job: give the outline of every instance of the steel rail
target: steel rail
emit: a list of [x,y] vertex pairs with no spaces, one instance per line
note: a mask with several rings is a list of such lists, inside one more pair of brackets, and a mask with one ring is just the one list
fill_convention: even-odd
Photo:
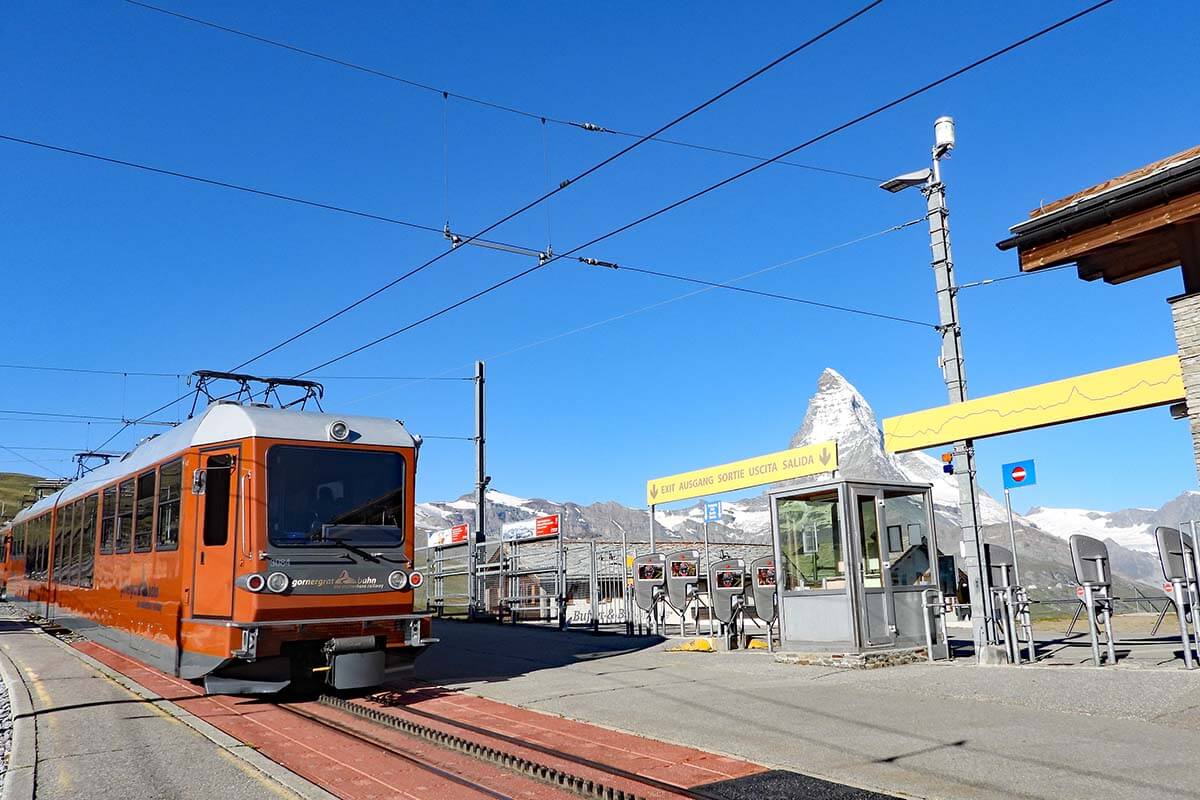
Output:
[[276,707],[355,739],[403,760],[440,777],[480,793],[495,800],[517,800],[511,796],[504,794],[452,771],[439,767],[420,758],[409,754],[382,741],[335,721],[301,709],[286,703],[277,703]]
[[[617,800],[643,800],[641,795],[519,756],[463,736],[457,736],[365,705],[323,694],[317,702],[374,722],[511,769],[589,797]],[[695,800],[721,800],[718,796],[699,789],[683,787],[503,733],[429,712],[402,706],[391,708],[435,722],[455,727],[467,732],[537,752],[661,792]]]

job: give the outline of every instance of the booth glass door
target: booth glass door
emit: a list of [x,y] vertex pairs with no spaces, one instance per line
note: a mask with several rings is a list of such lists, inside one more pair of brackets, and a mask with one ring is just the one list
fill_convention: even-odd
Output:
[[864,646],[891,645],[895,640],[895,613],[891,589],[890,566],[883,540],[885,528],[883,490],[852,488],[853,512],[857,530],[858,562],[858,588],[861,593],[860,622]]

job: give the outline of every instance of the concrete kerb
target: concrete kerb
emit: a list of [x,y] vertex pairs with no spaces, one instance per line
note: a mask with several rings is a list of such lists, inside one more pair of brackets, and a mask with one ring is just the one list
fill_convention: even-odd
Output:
[[9,699],[12,728],[11,742],[1,796],[3,800],[30,800],[34,797],[37,768],[37,749],[36,720],[30,691],[20,671],[5,651],[6,647],[0,647],[0,676],[3,680]]
[[[258,752],[252,747],[229,735],[151,690],[55,637],[44,634],[56,645],[68,652],[122,687],[153,704],[201,735],[223,750],[306,800],[336,800],[336,796],[296,774]],[[32,782],[29,795],[9,797],[6,789],[3,800],[24,800],[32,795]]]

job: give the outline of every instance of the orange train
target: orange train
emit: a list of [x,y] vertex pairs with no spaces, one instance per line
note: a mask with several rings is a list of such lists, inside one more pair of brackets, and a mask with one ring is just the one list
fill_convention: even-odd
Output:
[[204,682],[208,692],[271,694],[288,686],[356,688],[378,685],[392,673],[406,669],[429,643],[429,615],[414,612],[413,591],[423,580],[413,566],[414,489],[419,441],[399,421],[215,402],[197,416],[145,442],[121,459],[99,468],[21,512],[2,528],[6,598],[171,675]]

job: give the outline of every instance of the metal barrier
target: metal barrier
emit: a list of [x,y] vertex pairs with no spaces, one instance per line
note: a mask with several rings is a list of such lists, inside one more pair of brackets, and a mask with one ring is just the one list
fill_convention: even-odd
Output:
[[1112,622],[1113,608],[1111,571],[1107,547],[1100,540],[1080,534],[1070,536],[1069,545],[1076,578],[1084,590],[1083,600],[1088,616],[1094,666],[1102,666],[1099,639],[1102,626],[1105,633],[1108,660],[1109,664],[1116,664],[1115,640]]
[[[425,608],[438,616],[461,616],[470,614],[468,585],[471,578],[469,553],[470,543],[457,543],[452,545],[418,548],[413,555],[419,569],[424,557],[425,591]],[[414,606],[419,602],[415,596]]]
[[[597,539],[565,540],[557,535],[478,543],[463,542],[417,548],[414,555],[416,565],[428,578],[413,603],[441,617],[466,616],[512,623],[536,624],[594,631],[617,628],[631,634],[650,620],[636,609],[633,594],[632,560],[651,551],[647,543],[627,543]],[[677,609],[665,604],[655,622],[644,629],[662,632],[664,624],[695,623],[697,634],[704,617],[713,625],[712,601],[708,588],[709,564],[699,555],[689,599]],[[712,543],[712,561],[738,556],[748,562],[773,556],[773,547],[767,544]],[[764,624],[770,641],[774,608],[763,601]],[[470,547],[476,547],[475,572],[471,575]],[[700,543],[677,542],[677,549]],[[476,606],[468,607],[473,593]],[[473,592],[467,590],[473,580]]]
[[496,612],[502,621],[506,615],[514,623],[522,621],[558,622],[562,624],[567,587],[564,556],[561,537],[554,536],[501,542],[494,555],[486,563],[489,570],[498,576],[501,590]]
[[[1197,578],[1200,555],[1195,548],[1193,537],[1176,529],[1161,526],[1156,528],[1155,535],[1164,577],[1170,583],[1172,590],[1172,602],[1176,608],[1186,669],[1193,669],[1195,665],[1193,655],[1193,639],[1200,639],[1195,612],[1199,604]],[[1189,622],[1192,629],[1193,637],[1189,637]]]
[[[985,558],[989,575],[989,585],[994,613],[993,624],[997,627],[998,639],[1002,638],[1011,664],[1018,665],[1022,663],[1021,646],[1021,635],[1024,634],[1030,663],[1034,663],[1036,659],[1028,596],[1024,588],[1016,583],[1015,567],[1016,563],[1012,551],[995,544],[985,544]],[[930,631],[928,619],[926,623],[927,638]]]

